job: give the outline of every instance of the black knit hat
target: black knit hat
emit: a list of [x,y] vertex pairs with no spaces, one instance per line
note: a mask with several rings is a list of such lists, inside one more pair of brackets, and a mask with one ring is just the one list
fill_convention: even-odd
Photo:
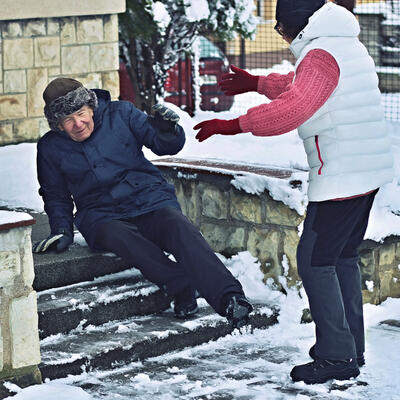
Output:
[[44,113],[52,130],[59,130],[59,124],[63,118],[77,111],[85,105],[87,105],[94,110],[97,106],[98,103],[96,94],[91,90],[84,87],[79,81],[69,78],[57,78],[50,82],[43,93],[43,98],[45,102]]
[[281,22],[284,26],[291,27],[303,27],[307,25],[309,17],[313,15],[315,11],[322,7],[326,2],[326,0],[277,0],[276,13],[276,19],[278,23]]

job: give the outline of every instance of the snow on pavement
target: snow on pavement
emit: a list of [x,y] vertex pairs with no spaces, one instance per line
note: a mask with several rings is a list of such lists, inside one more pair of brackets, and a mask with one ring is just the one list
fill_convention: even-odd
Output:
[[294,399],[300,400],[311,399],[337,400],[341,399],[400,400],[400,381],[394,378],[400,375],[400,339],[400,328],[379,323],[385,320],[400,320],[400,299],[388,299],[380,305],[364,304],[366,330],[366,364],[361,370],[360,377],[347,381],[332,381],[317,385],[308,385],[292,382],[289,377],[290,370],[296,364],[309,362],[308,350],[314,342],[314,323],[300,324],[302,311],[308,305],[304,292],[287,286],[287,277],[283,276],[281,282],[288,295],[281,293],[272,281],[262,284],[259,268],[247,268],[258,261],[247,252],[243,252],[229,259],[218,255],[235,276],[240,280],[252,301],[257,301],[280,308],[279,323],[266,330],[256,330],[252,333],[245,329],[215,341],[150,359],[125,365],[116,365],[114,369],[105,371],[97,370],[85,372],[78,376],[71,376],[22,390],[8,383],[10,389],[18,390],[17,396],[8,399],[27,400],[53,400],[55,387],[61,391],[56,400],[62,400],[64,393],[71,393],[69,399],[80,400],[92,399],[113,400],[195,399],[200,400],[212,399],[269,400]]
[[348,381],[330,381],[324,384],[312,385],[291,382],[288,374],[294,365],[310,361],[307,353],[314,340],[314,324],[300,324],[301,312],[307,301],[298,295],[297,291],[289,288],[287,297],[265,288],[266,295],[270,298],[275,297],[282,308],[278,324],[266,330],[236,332],[219,340],[147,360],[119,366],[112,370],[85,372],[78,376],[71,376],[31,388],[20,390],[18,396],[8,399],[27,400],[54,400],[55,387],[61,391],[57,395],[58,400],[64,399],[63,393],[71,393],[70,399],[79,400],[94,399],[111,400],[196,399],[226,399],[259,400],[302,399],[337,400],[341,399],[400,400],[400,382],[396,377],[400,376],[400,352],[394,351],[400,347],[400,329],[378,324],[384,319],[400,319],[400,299],[389,299],[380,306],[365,305],[367,335],[366,364],[362,369],[359,377]]
[[17,385],[6,383],[5,386],[11,391],[16,393],[16,395],[8,397],[5,399],[20,400],[91,400],[93,397],[80,388],[56,382],[50,382],[42,385],[36,385],[23,389],[19,388]]

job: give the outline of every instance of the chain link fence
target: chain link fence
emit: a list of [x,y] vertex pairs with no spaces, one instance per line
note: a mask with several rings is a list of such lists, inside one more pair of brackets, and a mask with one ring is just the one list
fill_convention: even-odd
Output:
[[[385,115],[388,120],[400,121],[400,0],[358,0],[354,11],[359,21],[361,28],[360,39],[367,48],[376,65],[383,102],[385,109]],[[254,74],[263,75],[273,72],[286,73],[294,69],[295,60],[289,49],[288,45],[274,30],[276,0],[256,0],[256,10],[259,21],[256,37],[251,40],[238,39],[225,43],[213,43],[222,51],[218,54],[214,51],[206,49],[207,42],[203,43],[202,54],[213,54],[215,58],[214,62],[223,72],[230,63],[245,69]],[[228,98],[219,91],[216,83],[220,76],[213,71],[211,59],[204,56],[200,60],[200,92],[204,97],[201,102],[200,108],[204,110],[223,111],[229,110],[233,112],[244,113],[248,108],[265,102],[265,97],[254,93],[239,95],[234,98]]]

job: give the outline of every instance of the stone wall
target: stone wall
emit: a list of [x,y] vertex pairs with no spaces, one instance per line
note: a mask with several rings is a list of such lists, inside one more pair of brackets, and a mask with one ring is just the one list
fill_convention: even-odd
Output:
[[36,294],[32,287],[34,276],[33,258],[31,248],[31,226],[35,221],[30,215],[23,213],[0,211],[0,342],[0,381],[10,380],[22,386],[41,382],[41,375],[37,366],[40,362],[40,356]]
[[113,99],[117,99],[119,95],[119,80],[118,19],[117,14],[106,14],[106,15],[62,17],[56,18],[34,18],[0,21],[0,145],[30,141],[35,141],[49,129],[43,114],[44,103],[42,93],[47,84],[53,79],[59,76],[67,76],[75,78],[91,88],[103,88],[110,91]]
[[368,302],[374,304],[379,304],[389,297],[400,298],[400,237],[396,236],[392,236],[385,239],[383,243],[379,243],[369,240],[364,241],[360,249],[360,264],[362,273],[363,293],[364,302]]
[[[258,195],[236,189],[230,181],[238,174],[249,173],[248,168],[241,166],[241,170],[234,165],[224,166],[222,170],[213,167],[212,163],[205,161],[201,164],[177,159],[155,161],[170,183],[174,184],[179,202],[185,215],[199,228],[213,250],[228,257],[242,251],[248,251],[259,260],[265,279],[272,277],[278,283],[278,276],[287,275],[289,287],[299,284],[300,279],[297,273],[296,250],[299,239],[299,226],[305,218],[281,202],[273,200],[267,190]],[[380,303],[388,297],[400,297],[400,237],[390,237],[383,243],[377,243],[369,240],[364,242],[360,251],[364,300],[376,304]],[[287,179],[295,191],[300,183],[292,179],[290,171],[259,169],[255,173]],[[283,260],[287,261],[289,268],[285,272]]]

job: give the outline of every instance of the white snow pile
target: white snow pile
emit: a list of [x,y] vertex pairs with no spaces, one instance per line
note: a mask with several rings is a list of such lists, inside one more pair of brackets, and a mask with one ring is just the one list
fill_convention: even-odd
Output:
[[39,385],[35,385],[24,389],[22,389],[16,385],[9,383],[5,383],[4,386],[9,390],[16,393],[16,395],[8,397],[4,400],[10,399],[11,400],[67,400],[90,400],[94,398],[80,388],[56,382],[50,382]]
[[0,210],[0,225],[5,224],[15,223],[23,221],[32,220],[32,216],[27,213],[22,212],[10,211]]
[[189,22],[193,22],[208,18],[210,13],[207,0],[185,0],[185,2],[184,2],[186,6],[185,13],[187,18]]
[[[257,302],[257,301],[271,305],[279,305],[287,300],[286,296],[278,290],[277,286],[272,278],[268,279],[266,283],[263,282],[264,278],[264,275],[260,268],[260,261],[248,251],[242,251],[228,259],[218,253],[217,255],[226,266],[234,276],[234,277],[240,281],[246,294],[252,301]],[[298,297],[299,292],[289,289],[287,285],[288,277],[288,267],[286,255],[282,261],[283,273],[280,282],[287,292],[293,292],[294,295]],[[301,288],[301,292],[304,297],[304,293]]]
[[152,4],[152,9],[155,21],[159,27],[161,32],[164,32],[171,20],[171,18],[164,4],[158,1]]
[[237,174],[231,182],[232,185],[238,189],[251,194],[259,194],[267,190],[273,199],[282,202],[291,208],[297,211],[299,215],[304,215],[307,204],[307,178],[305,172],[292,173],[291,180],[302,181],[302,185],[299,188],[293,189],[288,180],[253,174]]

